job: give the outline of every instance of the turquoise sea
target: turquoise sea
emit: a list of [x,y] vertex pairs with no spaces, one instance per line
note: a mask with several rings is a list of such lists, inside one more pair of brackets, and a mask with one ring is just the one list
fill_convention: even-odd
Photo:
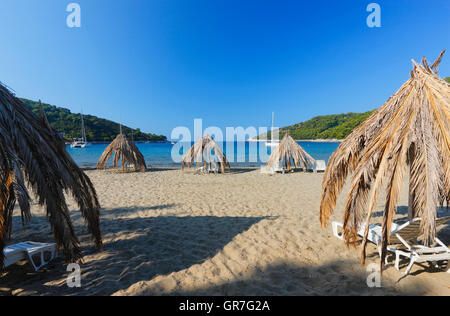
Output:
[[[241,167],[260,166],[264,164],[271,151],[271,147],[266,147],[264,143],[234,142],[236,143],[225,143],[222,147],[226,155],[232,166]],[[177,167],[181,164],[172,158],[175,151],[175,156],[180,156],[191,144],[154,143],[138,143],[137,146],[143,154],[148,164],[155,167]],[[95,167],[97,161],[108,144],[91,144],[83,149],[73,149],[67,146],[67,150],[80,167]],[[323,160],[327,161],[331,155],[338,147],[339,143],[334,143],[304,142],[298,142],[312,157],[318,160]]]

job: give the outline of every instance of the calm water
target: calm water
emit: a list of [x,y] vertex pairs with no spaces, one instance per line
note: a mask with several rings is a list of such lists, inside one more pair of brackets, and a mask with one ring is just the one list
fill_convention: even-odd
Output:
[[[264,145],[264,143],[227,143],[222,146],[232,166],[260,166],[264,164],[271,152],[271,148]],[[180,166],[180,162],[172,160],[172,151],[181,155],[189,148],[191,144],[181,144],[173,145],[169,143],[139,143],[137,146],[143,154],[148,164],[155,167],[171,167]],[[90,144],[89,147],[82,149],[73,149],[67,146],[67,150],[80,167],[95,167],[97,161],[107,146],[107,144]],[[328,160],[331,155],[338,147],[340,143],[298,142],[312,157],[318,160]]]

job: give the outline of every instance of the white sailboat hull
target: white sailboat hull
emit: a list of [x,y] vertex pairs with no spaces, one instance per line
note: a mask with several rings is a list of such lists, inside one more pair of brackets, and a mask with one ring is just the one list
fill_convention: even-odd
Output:
[[73,143],[69,146],[72,148],[86,148],[87,144],[88,143],[80,142],[75,142],[77,143]]
[[86,148],[88,144],[86,140],[87,140],[86,135],[86,130],[85,130],[83,114],[81,112],[81,135],[82,137],[72,142],[70,146],[72,148]]

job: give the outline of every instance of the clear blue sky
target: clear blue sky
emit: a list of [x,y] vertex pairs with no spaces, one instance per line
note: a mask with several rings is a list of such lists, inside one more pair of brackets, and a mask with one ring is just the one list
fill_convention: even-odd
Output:
[[[347,112],[361,112],[378,107],[408,79],[412,58],[418,61],[423,55],[432,60],[445,48],[449,50],[440,70],[441,76],[450,76],[450,0],[434,1],[398,0],[378,1],[382,10],[382,28],[369,29],[366,24],[366,6],[373,1],[355,0],[329,1],[240,0],[0,0],[0,81],[14,89],[17,95],[68,108],[77,113],[83,108],[84,112],[117,121],[144,131],[169,135],[174,126],[192,126],[194,118],[203,118],[206,126],[270,126],[271,111],[276,111],[276,125],[284,126],[306,120],[317,115]],[[69,29],[66,25],[66,6],[71,2],[78,2],[82,9],[82,28]]]

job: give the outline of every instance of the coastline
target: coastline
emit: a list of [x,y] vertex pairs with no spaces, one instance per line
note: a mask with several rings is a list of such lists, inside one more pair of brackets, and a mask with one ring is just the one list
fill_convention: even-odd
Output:
[[[232,167],[259,167],[266,164],[268,156],[262,153],[267,150],[267,154],[270,154],[268,143],[256,142],[237,142],[233,143],[224,143],[223,146],[225,153],[229,151],[229,160]],[[181,168],[181,163],[176,161],[172,156],[172,152],[175,145],[168,143],[138,143],[137,145],[140,149],[149,166],[156,167],[170,167]],[[107,144],[90,143],[85,149],[74,149],[67,146],[68,151],[78,165],[83,168],[88,167],[95,167],[99,158],[106,148]],[[327,161],[340,143],[328,141],[322,141],[299,143],[306,148],[311,156],[318,160],[323,160]],[[192,144],[183,144],[183,148],[187,148],[186,145]]]
[[[133,142],[138,144],[141,143],[172,143],[169,141],[135,141]],[[86,141],[90,144],[109,144],[113,141]],[[65,145],[69,145],[73,142],[67,142],[66,140]]]
[[[343,139],[299,139],[301,140],[295,139],[296,142],[302,142],[321,143],[342,143],[343,141]],[[245,142],[271,142],[271,140],[260,140],[250,139]],[[278,141],[280,140],[276,141],[274,142],[280,142]]]

